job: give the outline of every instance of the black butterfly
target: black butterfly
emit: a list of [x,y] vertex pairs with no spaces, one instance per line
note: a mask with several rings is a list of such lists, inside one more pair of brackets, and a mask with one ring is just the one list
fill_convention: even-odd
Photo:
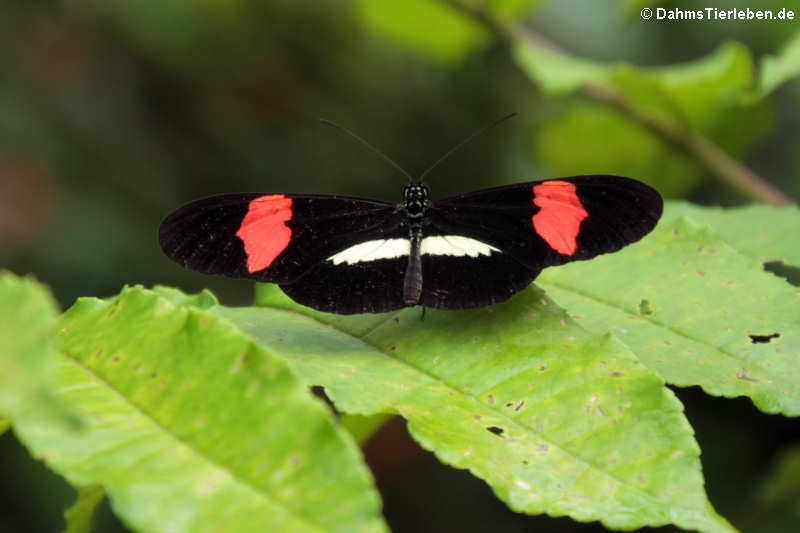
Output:
[[472,192],[436,201],[428,200],[429,188],[421,181],[411,181],[404,187],[404,202],[396,204],[373,200],[332,195],[288,194],[228,194],[195,201],[176,210],[161,223],[158,240],[165,254],[182,266],[206,273],[277,283],[292,300],[319,310],[343,314],[383,312],[414,305],[443,309],[467,309],[502,302],[527,286],[543,268],[612,252],[638,240],[654,228],[662,213],[662,199],[654,189],[636,180],[612,175],[591,175],[516,184]]

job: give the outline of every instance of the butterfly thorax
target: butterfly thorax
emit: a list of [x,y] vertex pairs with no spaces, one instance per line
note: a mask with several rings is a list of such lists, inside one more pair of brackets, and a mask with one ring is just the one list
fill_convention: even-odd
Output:
[[420,219],[424,216],[428,203],[428,195],[429,189],[423,182],[412,182],[405,185],[403,192],[404,198],[404,202],[408,217],[412,220],[416,219]]

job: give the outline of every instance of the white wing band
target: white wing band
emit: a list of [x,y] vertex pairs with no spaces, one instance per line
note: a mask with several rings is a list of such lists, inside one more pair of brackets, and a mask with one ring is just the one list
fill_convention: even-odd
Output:
[[[341,251],[327,258],[336,265],[343,263],[353,264],[381,259],[390,259],[410,255],[410,241],[406,239],[383,239],[363,242]],[[499,249],[487,244],[467,237],[453,235],[451,236],[433,236],[423,238],[420,247],[421,254],[477,257],[481,255],[489,256],[493,252],[500,252]]]
[[477,257],[480,255],[490,256],[492,252],[500,252],[499,249],[485,243],[466,237],[454,235],[452,236],[435,236],[423,238],[421,245],[421,254]]

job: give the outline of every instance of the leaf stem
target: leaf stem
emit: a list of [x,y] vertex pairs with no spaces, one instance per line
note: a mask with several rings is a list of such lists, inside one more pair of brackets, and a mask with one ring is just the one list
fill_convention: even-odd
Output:
[[[683,150],[702,164],[715,176],[749,198],[765,203],[778,206],[794,204],[793,200],[765,179],[732,157],[708,138],[671,122],[665,121],[639,108],[623,94],[607,84],[593,83],[584,85],[580,91],[584,96],[612,107],[668,142]],[[476,19],[485,25],[495,34],[510,43],[524,41],[533,47],[560,54],[567,53],[553,43],[521,25],[495,16],[482,0],[441,0],[444,2]]]

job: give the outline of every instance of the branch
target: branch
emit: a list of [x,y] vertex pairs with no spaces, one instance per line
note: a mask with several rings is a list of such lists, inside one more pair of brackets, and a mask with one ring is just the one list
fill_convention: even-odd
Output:
[[[748,197],[761,202],[777,206],[794,204],[793,200],[766,180],[729,155],[709,139],[702,135],[691,131],[675,123],[665,121],[639,108],[622,93],[609,85],[593,83],[584,85],[579,91],[584,96],[612,107],[629,118],[643,126],[666,141],[685,151],[721,180]],[[567,54],[556,45],[517,23],[497,18],[485,5],[482,0],[441,0],[444,2],[478,20],[498,36],[510,43],[524,41],[534,47],[560,54]]]

